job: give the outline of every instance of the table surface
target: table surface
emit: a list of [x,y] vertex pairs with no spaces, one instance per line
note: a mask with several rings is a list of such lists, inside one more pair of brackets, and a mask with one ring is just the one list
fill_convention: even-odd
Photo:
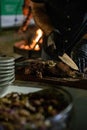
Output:
[[74,124],[76,125],[73,126],[73,130],[87,130],[87,90],[79,89],[78,89],[67,87],[64,88],[70,92],[72,96],[74,101],[75,113],[75,117],[73,118],[74,120]]
[[75,114],[73,118],[74,121],[73,130],[86,130],[87,128],[87,90],[75,88],[70,87],[66,86],[53,85],[42,83],[28,82],[20,81],[16,81],[11,85],[9,86],[7,90],[3,93],[2,94],[1,96],[3,96],[9,92],[14,92],[12,91],[26,93],[34,91],[37,91],[44,88],[49,87],[62,87],[68,91],[72,95],[74,104],[74,112]]

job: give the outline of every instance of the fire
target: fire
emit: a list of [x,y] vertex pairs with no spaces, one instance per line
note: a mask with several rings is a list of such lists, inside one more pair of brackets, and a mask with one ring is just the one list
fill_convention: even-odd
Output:
[[39,45],[37,44],[34,49],[35,51],[39,51],[40,49]]
[[42,36],[43,33],[41,29],[38,29],[36,32],[36,37],[33,42],[36,42],[37,43]]
[[40,29],[39,28],[36,32],[36,35],[32,42],[32,45],[31,43],[30,48],[34,49],[35,50],[40,50],[39,44],[38,43],[43,34],[42,30]]
[[39,51],[40,49],[39,43],[40,45],[42,42],[42,38],[41,40],[43,33],[41,29],[38,29],[36,32],[34,39],[33,39],[31,44],[30,45],[26,45],[25,43],[25,45],[21,45],[20,47],[21,49],[32,50]]

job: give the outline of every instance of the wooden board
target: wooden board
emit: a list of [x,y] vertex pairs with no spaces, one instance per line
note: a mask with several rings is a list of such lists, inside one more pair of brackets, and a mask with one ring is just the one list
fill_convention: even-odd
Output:
[[24,75],[18,75],[17,73],[16,78],[16,80],[27,81],[40,82],[52,84],[64,86],[69,86],[70,87],[83,89],[87,89],[87,78],[78,79],[70,78],[61,78],[49,77],[45,77],[41,79],[39,78],[35,78],[30,76]]

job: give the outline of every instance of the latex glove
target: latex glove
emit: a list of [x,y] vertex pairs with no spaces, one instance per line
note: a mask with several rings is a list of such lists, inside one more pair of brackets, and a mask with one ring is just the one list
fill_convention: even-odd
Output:
[[63,48],[63,47],[61,35],[58,30],[55,30],[51,32],[47,38],[47,42],[45,50],[48,55],[50,55],[50,57],[54,59],[58,59],[58,55],[63,55],[63,51],[64,53]]

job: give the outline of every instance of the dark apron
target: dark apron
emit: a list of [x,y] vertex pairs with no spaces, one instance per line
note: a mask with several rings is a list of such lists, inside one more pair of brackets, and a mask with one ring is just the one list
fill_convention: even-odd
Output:
[[87,14],[85,14],[83,21],[81,25],[77,31],[74,35],[74,37],[71,43],[68,43],[70,44],[66,47],[63,48],[67,48],[65,50],[65,52],[70,54],[73,48],[77,43],[79,40],[80,42],[80,40],[84,35],[85,34],[87,33]]
[[[78,66],[80,70],[80,72],[84,72],[84,68],[86,68],[87,66],[87,41],[83,41],[80,42],[80,41],[84,35],[85,34],[87,33],[87,14],[86,14],[82,23],[80,27],[77,31],[74,36],[73,42],[72,42],[66,47],[63,48],[65,49],[64,52],[65,52],[70,56],[73,57],[72,58]],[[41,54],[42,59],[43,59],[47,60],[52,59],[44,50],[44,47],[46,43],[46,37],[44,37],[44,40],[42,41],[44,41],[42,49],[42,56]],[[72,56],[71,55],[72,52],[74,52],[74,55]],[[83,46],[82,43],[82,42],[83,42]]]
[[78,66],[79,67],[79,71],[82,72],[84,72],[85,68],[87,68],[87,39],[82,39],[82,38],[87,32],[87,13],[84,18],[84,20],[82,24],[77,32],[74,40],[71,44],[71,47],[70,45],[68,49],[73,48],[71,51],[71,57],[75,62]]

